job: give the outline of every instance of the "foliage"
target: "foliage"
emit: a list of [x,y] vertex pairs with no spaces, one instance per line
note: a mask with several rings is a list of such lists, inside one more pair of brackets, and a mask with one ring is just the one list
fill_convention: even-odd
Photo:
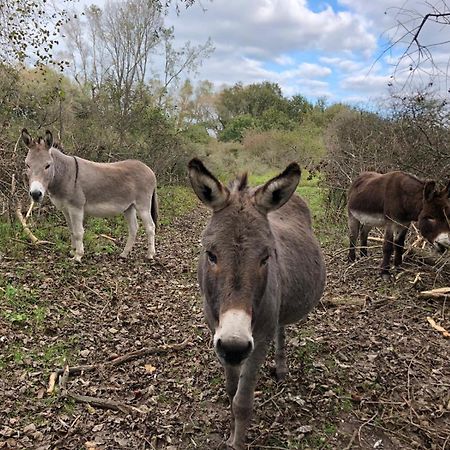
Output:
[[219,140],[226,141],[241,141],[243,137],[245,129],[249,129],[254,127],[256,123],[255,119],[249,114],[244,114],[231,118],[227,125],[219,134]]
[[58,33],[60,29],[70,18],[67,10],[54,7],[45,0],[5,0],[0,3],[0,26],[2,30],[0,34],[0,57],[2,61],[10,63],[24,62],[26,58],[31,58],[36,65],[49,64],[58,64],[62,70],[65,64],[55,59],[54,48],[59,42]]

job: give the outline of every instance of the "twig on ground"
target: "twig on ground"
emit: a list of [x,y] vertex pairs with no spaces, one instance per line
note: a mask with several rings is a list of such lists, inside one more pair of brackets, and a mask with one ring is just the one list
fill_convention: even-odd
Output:
[[361,425],[359,428],[357,433],[358,437],[359,444],[361,445],[361,432],[363,427],[369,424],[375,419],[378,414],[378,412],[375,412],[375,414],[367,420],[361,424]]
[[18,204],[16,208],[15,214],[20,223],[21,224],[24,231],[27,236],[34,245],[49,244],[50,242],[42,240],[39,240],[33,233],[30,229],[27,223],[25,218],[23,217],[20,204]]
[[[68,376],[78,374],[84,372],[90,372],[109,366],[116,366],[133,360],[139,357],[154,354],[162,354],[174,351],[179,351],[185,348],[189,345],[190,341],[191,340],[187,339],[179,344],[167,344],[157,347],[146,347],[126,354],[115,358],[112,360],[96,364],[75,366],[68,368]],[[51,377],[54,373],[58,377],[64,374],[65,367],[64,369],[59,369],[51,374]]]
[[116,241],[117,243],[117,239],[114,238],[105,234],[99,234],[98,236],[109,240],[115,243]]
[[350,450],[355,440],[358,435],[358,430],[354,430],[354,431],[349,442],[349,444],[342,450]]
[[422,298],[442,298],[447,299],[445,298],[450,297],[450,287],[440,287],[442,288],[431,289],[433,290],[422,291],[419,293],[419,297]]
[[145,412],[136,407],[119,402],[114,400],[101,398],[97,397],[87,396],[75,394],[65,391],[64,397],[72,399],[76,402],[81,403],[87,403],[93,406],[96,406],[100,408],[109,409],[119,411],[125,413],[125,414],[136,413],[144,414]]
[[436,323],[431,317],[427,317],[427,320],[433,328],[441,333],[442,333],[443,336],[447,338],[450,338],[450,332],[449,332],[443,327],[437,324]]
[[58,375],[56,372],[52,372],[50,375],[50,376],[48,384],[47,393],[49,394],[53,393]]
[[33,207],[34,207],[34,202],[32,199],[28,210],[25,216],[25,220],[26,220],[31,216]]

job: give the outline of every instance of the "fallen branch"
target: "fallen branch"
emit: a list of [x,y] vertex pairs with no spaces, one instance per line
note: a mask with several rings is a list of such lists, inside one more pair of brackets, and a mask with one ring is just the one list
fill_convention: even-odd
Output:
[[162,354],[179,351],[187,347],[191,340],[187,339],[179,344],[166,344],[159,347],[146,347],[126,354],[105,362],[96,364],[75,366],[68,368],[65,367],[54,372],[50,375],[50,379],[55,376],[55,382],[59,376],[63,375],[67,368],[67,377],[81,373],[95,371],[110,366],[114,367],[133,360],[143,356],[157,354]]
[[437,324],[436,323],[431,317],[427,317],[427,320],[433,328],[441,333],[442,333],[443,336],[447,338],[450,338],[450,332],[449,332],[443,327]]
[[136,407],[119,402],[114,400],[101,398],[97,397],[86,396],[75,394],[65,391],[64,397],[69,398],[79,403],[86,403],[100,408],[113,410],[122,412],[126,414],[137,413],[144,414],[145,412]]
[[15,214],[20,223],[21,224],[24,231],[27,236],[34,245],[49,244],[50,242],[42,240],[40,240],[33,234],[28,225],[25,218],[23,217],[20,204],[18,204],[16,208]]
[[420,298],[442,298],[447,299],[445,298],[450,297],[450,287],[441,287],[443,288],[438,288],[430,290],[420,292],[419,295]]

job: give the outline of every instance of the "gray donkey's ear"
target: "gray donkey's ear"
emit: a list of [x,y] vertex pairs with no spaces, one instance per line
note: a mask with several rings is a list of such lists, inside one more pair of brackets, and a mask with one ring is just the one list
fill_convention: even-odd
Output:
[[32,142],[32,139],[26,128],[23,128],[21,132],[21,134],[22,140],[27,147],[29,147]]
[[255,205],[261,212],[266,213],[277,209],[284,205],[290,198],[295,191],[299,182],[301,174],[301,169],[297,163],[290,163],[282,173],[267,182],[255,191],[254,196]]
[[45,138],[45,142],[48,148],[51,148],[53,145],[53,137],[51,131],[47,130],[46,129]]
[[227,205],[230,192],[204,165],[198,158],[194,158],[189,162],[188,167],[189,176],[192,187],[194,191],[201,201],[208,207],[214,211],[217,211],[223,208]]

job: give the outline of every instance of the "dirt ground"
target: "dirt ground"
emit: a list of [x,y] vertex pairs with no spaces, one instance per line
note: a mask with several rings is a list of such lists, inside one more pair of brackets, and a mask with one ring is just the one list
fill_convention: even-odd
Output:
[[[222,372],[212,350],[210,335],[205,325],[195,275],[200,235],[208,213],[201,207],[159,230],[156,262],[145,262],[143,246],[137,246],[131,259],[123,261],[118,258],[119,248],[115,254],[87,254],[82,265],[74,265],[65,254],[44,247],[31,247],[20,257],[3,256],[0,260],[1,289],[0,340],[0,449],[221,449],[229,429],[229,413]],[[407,258],[404,270],[398,274],[395,283],[383,283],[377,275],[378,257],[361,260],[351,266],[346,263],[344,249],[329,244],[324,248],[328,270],[327,290],[320,305],[303,326],[291,326],[288,331],[288,357],[290,372],[284,384],[277,384],[270,374],[271,354],[263,368],[256,395],[254,420],[248,435],[249,449],[450,449],[450,340],[431,327],[426,318],[430,316],[450,331],[450,306],[443,300],[420,300],[417,291],[443,285],[444,280],[427,267]],[[97,364],[96,369],[72,375],[64,384],[67,392],[56,387],[53,393],[47,394],[50,373],[63,367],[64,359],[70,365]],[[122,403],[120,410],[105,409],[76,401],[71,395],[91,396]],[[145,347],[157,351],[114,366],[107,361]],[[168,348],[164,345],[181,344],[181,348]]]

